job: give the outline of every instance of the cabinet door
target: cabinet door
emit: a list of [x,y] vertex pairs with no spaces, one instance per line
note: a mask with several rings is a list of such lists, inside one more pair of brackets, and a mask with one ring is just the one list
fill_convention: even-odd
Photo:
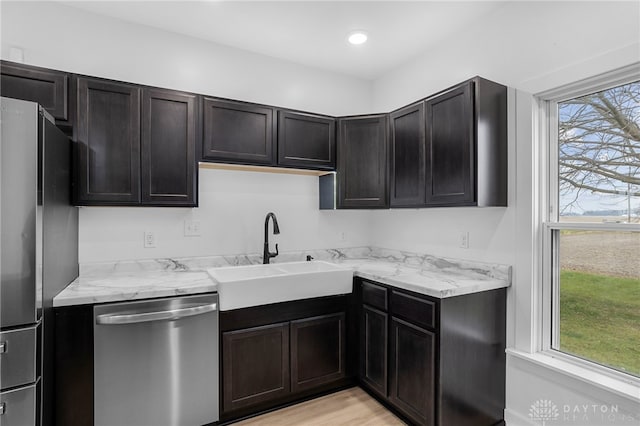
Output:
[[222,372],[223,412],[227,412],[285,396],[290,393],[289,356],[289,323],[286,322],[234,331],[224,332],[222,336]]
[[253,104],[206,98],[204,100],[203,160],[270,165],[275,163],[275,155],[273,113],[273,109],[268,107]]
[[390,114],[391,135],[390,140],[391,159],[390,164],[390,207],[417,207],[425,204],[425,141],[424,102],[416,104]]
[[345,377],[345,313],[337,313],[292,321],[290,326],[291,338],[291,391],[295,392],[313,388]]
[[125,205],[138,204],[140,200],[140,89],[135,86],[107,81],[84,78],[77,78],[77,114],[75,136],[78,171],[76,175],[77,203],[82,205],[101,204]]
[[435,372],[435,334],[426,330],[396,318],[392,316],[391,325],[391,348],[390,383],[389,398],[392,404],[418,424],[423,425],[434,425],[435,386],[434,382]]
[[387,171],[387,115],[382,115],[345,118],[339,120],[338,159],[338,208],[388,208]]
[[473,205],[475,198],[475,144],[473,106],[473,83],[469,82],[442,95],[426,101],[426,134],[427,150],[426,157],[427,161],[426,170],[426,204],[431,205]]
[[330,170],[335,170],[335,154],[336,150],[335,141],[335,119],[332,118],[280,110],[278,114],[278,164],[286,166]]
[[1,77],[0,92],[2,96],[36,102],[43,106],[55,119],[64,121],[68,120],[68,74],[62,72],[2,61],[0,65]]
[[167,90],[148,88],[143,91],[141,158],[142,203],[149,205],[196,206],[197,164],[195,155],[197,132],[196,96]]
[[373,390],[382,396],[386,398],[387,394],[387,370],[388,360],[387,356],[388,338],[388,314],[363,304],[362,310],[360,340],[360,379]]

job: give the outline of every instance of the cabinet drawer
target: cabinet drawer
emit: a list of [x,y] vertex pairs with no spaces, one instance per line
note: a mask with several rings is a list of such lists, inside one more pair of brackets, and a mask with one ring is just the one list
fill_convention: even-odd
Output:
[[415,324],[425,327],[436,328],[436,303],[407,294],[395,291],[392,291],[391,298],[391,310],[393,315],[404,319]]
[[2,367],[2,371],[0,374],[1,383],[3,389],[14,387],[36,381],[37,326],[2,332],[0,334],[0,360]]
[[28,386],[23,387],[4,392],[0,392],[0,421],[3,426],[13,426],[36,425],[36,383]]
[[372,283],[363,281],[362,284],[362,299],[363,303],[382,310],[387,311],[388,309],[388,303],[387,288],[373,284]]

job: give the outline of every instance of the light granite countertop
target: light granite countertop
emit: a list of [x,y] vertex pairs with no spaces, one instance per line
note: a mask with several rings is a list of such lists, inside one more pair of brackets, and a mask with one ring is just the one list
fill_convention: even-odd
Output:
[[[282,253],[273,263],[304,260],[308,254],[315,259],[337,263],[352,268],[356,276],[400,288],[439,298],[450,297],[507,287],[511,284],[511,266],[459,260],[373,247],[346,248]],[[178,259],[162,259],[81,265],[79,277],[53,299],[54,306],[64,306],[137,300],[141,299],[203,293],[216,291],[217,285],[204,270],[214,267],[261,264],[261,254],[250,255],[220,256]]]

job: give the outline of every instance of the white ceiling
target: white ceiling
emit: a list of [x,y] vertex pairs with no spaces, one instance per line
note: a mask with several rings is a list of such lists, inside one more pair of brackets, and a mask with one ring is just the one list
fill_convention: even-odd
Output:
[[[210,1],[67,1],[62,3],[94,13],[153,27],[305,65],[366,79],[374,79],[408,61],[442,40],[460,31],[497,7],[504,1],[282,1]],[[346,42],[347,33],[357,29],[365,30],[369,35],[369,42],[360,46],[351,46]]]

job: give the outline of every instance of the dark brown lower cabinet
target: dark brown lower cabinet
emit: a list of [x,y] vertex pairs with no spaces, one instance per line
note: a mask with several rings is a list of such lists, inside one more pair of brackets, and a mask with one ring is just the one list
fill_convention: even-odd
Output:
[[54,425],[92,426],[94,417],[94,358],[93,305],[80,305],[55,308],[55,343],[54,347],[55,369],[55,390],[54,394],[55,418]]
[[503,422],[505,399],[506,288],[439,299],[359,279],[355,290],[360,304],[360,354],[359,383],[366,390],[393,411],[411,424],[430,426],[491,426]]
[[434,407],[435,403],[434,392],[435,360],[435,333],[394,317],[391,321],[391,338],[390,377],[389,400],[418,424],[434,425]]
[[224,393],[223,402],[225,409],[232,410],[278,398],[288,394],[290,390],[289,373],[289,323],[280,323],[222,333],[222,355],[224,368],[222,376]]
[[362,331],[361,329],[360,374],[361,380],[365,382],[371,389],[379,394],[383,397],[387,395],[388,337],[388,314],[363,304],[361,317]]
[[292,321],[290,325],[291,349],[291,391],[295,392],[315,387],[319,385],[337,380],[345,376],[345,312]]
[[352,385],[354,374],[350,365],[348,343],[357,339],[355,331],[346,325],[351,311],[351,295],[341,295],[295,301],[220,312],[221,344],[221,388],[222,402],[221,421],[225,422],[252,415],[310,397]]

